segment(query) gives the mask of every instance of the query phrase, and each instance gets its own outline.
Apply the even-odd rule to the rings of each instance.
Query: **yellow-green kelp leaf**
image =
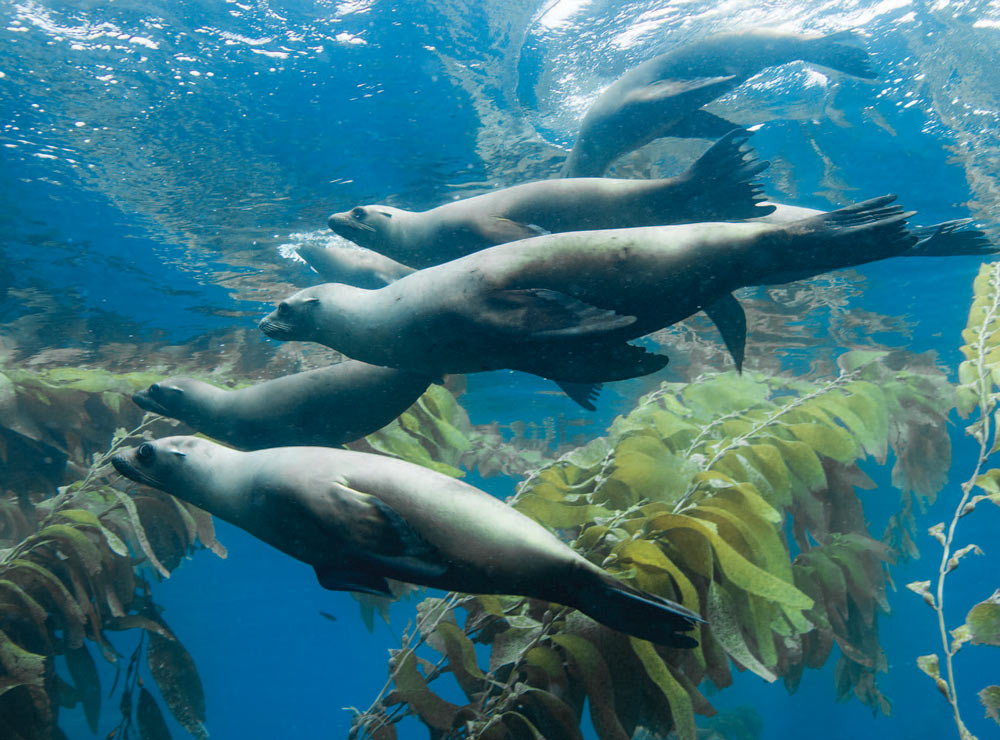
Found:
[[[982,703],[986,710],[985,716],[992,719],[1000,725],[1000,686],[994,685],[986,687],[980,691],[978,695]]]
[[[654,517],[646,524],[649,532],[668,532],[675,529],[688,529],[697,533],[710,543],[722,570],[732,583],[748,592],[782,605],[786,609],[803,610],[813,607],[813,600],[807,596],[793,585],[762,569],[744,558],[723,539],[719,536],[714,525],[688,516],[668,514]]]
[[[648,676],[663,694],[669,705],[675,732],[680,740],[696,740],[697,733],[695,725],[692,698],[685,689],[672,674],[670,669],[653,647],[648,641],[630,637],[629,641],[635,653],[639,658]]]
[[[714,637],[730,656],[741,665],[767,681],[772,683],[777,680],[777,675],[754,654],[746,642],[736,608],[732,599],[721,586],[712,581],[709,586],[705,616],[708,620]]]
[[[592,722],[600,740],[628,740],[628,735],[622,726],[616,713],[611,675],[608,666],[600,652],[590,641],[577,635],[561,634],[553,637],[553,642],[564,650],[570,662],[575,668],[587,691]]]
[[[975,605],[969,612],[966,618],[966,624],[969,630],[973,644],[984,644],[1000,646],[1000,591],[993,596],[998,600],[988,600]]]

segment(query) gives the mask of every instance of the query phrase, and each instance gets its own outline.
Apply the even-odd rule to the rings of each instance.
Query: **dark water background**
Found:
[[[643,59],[709,33],[758,26],[824,32],[860,27],[881,79],[870,84],[796,64],[766,71],[711,108],[745,125],[764,122],[751,143],[774,167],[765,175],[769,196],[820,209],[893,191],[925,223],[971,215],[993,230],[998,156],[1000,10],[986,2],[619,2],[441,1],[430,3],[302,0],[298,2],[83,1],[0,3],[0,227],[0,360],[35,364],[102,359],[102,348],[112,344],[173,343],[253,325],[269,303],[312,281],[303,266],[288,258],[290,244],[326,238],[325,215],[370,201],[421,209],[489,187],[554,175],[586,105],[620,73]],[[349,706],[366,708],[385,680],[387,651],[396,640],[381,622],[369,635],[350,596],[321,590],[311,571],[225,524],[218,525],[229,559],[198,553],[155,590],[168,622],[194,656],[207,692],[209,730],[214,738],[345,737]],[[915,666],[915,656],[938,649],[933,613],[901,586],[936,573],[937,545],[921,534],[924,558],[892,573],[898,588],[880,634],[891,665],[879,685],[894,702],[894,716],[876,719],[858,702],[835,704],[831,668],[807,672],[796,696],[749,674],[711,700],[720,709],[751,703],[764,720],[763,739],[838,737],[941,738],[957,736],[945,702]],[[907,334],[873,337],[918,351],[935,350],[944,366],[955,368],[977,259],[909,260],[867,266],[851,307],[907,319]],[[472,377],[462,402],[477,424],[579,412],[542,381],[507,372]],[[980,739],[1000,736],[975,699],[975,690],[998,680],[996,648],[967,648],[955,658],[966,723]],[[996,562],[959,569],[950,580],[951,624],[1000,585]],[[975,451],[954,425],[955,474],[934,508],[920,519],[920,531],[949,516]],[[977,541],[991,557],[1000,547],[1000,515],[980,512],[962,521],[961,542]],[[886,470],[867,469],[886,488],[866,493],[865,507],[874,522],[884,521],[897,503]],[[635,385],[606,390],[592,426],[596,433],[629,405]],[[82,719],[66,713],[63,725],[72,739],[90,737]],[[500,497],[512,494],[514,481],[494,478],[482,484]],[[398,635],[412,610],[398,604],[391,629]],[[424,737],[425,731],[411,722],[402,737]]]

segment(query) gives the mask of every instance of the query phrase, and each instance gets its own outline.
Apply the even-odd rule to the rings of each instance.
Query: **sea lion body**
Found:
[[[379,288],[415,271],[414,269],[372,250],[355,245],[331,245],[324,247],[311,244],[298,246],[295,252],[326,282],[338,282],[365,288]]]
[[[184,499],[215,514],[287,554],[316,568],[321,584],[328,588],[388,594],[387,578],[455,591],[523,595],[574,606],[612,627],[668,644],[691,645],[693,640],[675,632],[689,629],[702,619],[679,604],[634,590],[577,554],[544,527],[486,493],[456,479],[401,460],[357,452],[315,447],[286,447],[241,453],[195,437],[172,437],[145,444],[116,456],[112,462],[121,474]]]
[[[335,446],[358,439],[383,427],[412,405],[428,386],[431,379],[416,373],[349,360],[336,365],[285,376],[240,389],[226,390],[192,378],[175,377],[157,383],[133,395],[133,400],[143,409],[181,420],[199,432],[243,449],[296,445]]]
[[[782,225],[758,223],[708,223],[544,235],[496,247],[414,273],[382,289],[368,291],[335,284],[314,286],[292,296],[261,322],[261,329],[274,338],[316,341],[368,362],[433,374],[506,369],[522,370],[560,381],[595,383],[646,374],[662,367],[667,360],[626,342],[676,322],[723,300],[743,316],[731,293],[736,288],[764,283],[775,270],[825,271],[892,256],[916,241],[905,231],[905,216],[887,196],[817,217]]]
[[[428,267],[496,245],[549,233],[610,229],[680,223],[750,218],[770,211],[757,205],[762,196],[753,178],[768,166],[741,148],[750,133],[735,129],[722,138],[680,176],[653,180],[594,178],[558,179],[525,183],[442,205],[427,211],[415,212],[381,205],[361,206],[330,216],[329,227],[344,238],[411,266]]]
[[[563,169],[563,177],[600,177],[616,158],[661,137],[672,136],[715,138],[735,125],[699,108],[728,92],[766,68],[800,60],[821,65],[863,78],[876,77],[869,67],[866,51],[843,41],[850,39],[850,33],[818,37],[757,30],[716,35],[655,57],[629,70],[601,94],[585,114],[577,139]],[[703,95],[690,95],[689,88],[704,83]]]

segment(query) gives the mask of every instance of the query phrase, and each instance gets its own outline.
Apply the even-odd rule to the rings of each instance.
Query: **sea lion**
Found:
[[[414,269],[372,250],[356,245],[335,244],[324,247],[311,244],[297,246],[296,253],[326,282],[338,282],[365,288],[375,288],[382,287],[414,271]]]
[[[697,642],[682,633],[705,621],[698,614],[673,601],[636,590],[582,557],[537,522],[475,487],[412,463],[371,454],[317,447],[285,447],[242,453],[196,437],[177,436],[144,443],[112,457],[119,474],[175,495],[241,528],[275,548],[315,568],[320,584],[326,588],[389,596],[387,578],[453,591],[521,595],[571,606],[614,629],[667,646],[693,647]]]
[[[525,183],[453,202],[419,213],[381,205],[361,206],[329,216],[330,229],[361,246],[419,268],[439,264],[492,246],[548,233],[634,227],[687,222],[732,220],[764,215],[770,211],[757,205],[763,197],[755,177],[768,166],[743,147],[751,132],[733,129],[717,142],[686,171],[677,177],[653,180],[594,178],[559,179]]]
[[[133,394],[133,401],[143,409],[183,421],[197,431],[243,449],[296,445],[335,446],[358,439],[380,429],[405,411],[426,389],[432,379],[420,374],[349,360],[339,364],[277,378],[237,390],[226,390],[192,378],[172,377]]]
[[[700,109],[703,105],[728,92],[766,68],[800,60],[823,66],[861,78],[872,79],[876,76],[869,66],[867,51],[848,43],[853,36],[849,31],[825,36],[806,36],[762,30],[715,35],[653,58],[629,70],[600,95],[586,112],[573,148],[563,167],[563,178],[600,177],[616,158],[663,136],[715,138],[732,129],[735,124]],[[692,96],[688,87],[702,84],[707,77],[718,81],[700,90],[711,94]]]
[[[316,341],[363,361],[435,375],[502,369],[522,370],[558,381],[597,383],[645,375],[663,367],[668,359],[627,343],[709,307],[731,321],[727,343],[738,362],[745,342],[745,316],[731,292],[737,288],[765,283],[774,272],[799,271],[814,274],[898,255],[917,242],[904,225],[909,214],[890,204],[896,196],[886,196],[784,225],[760,223],[709,223],[552,234],[490,248],[447,263],[419,271],[376,291],[335,284],[313,286],[288,297],[259,326],[272,338]]]

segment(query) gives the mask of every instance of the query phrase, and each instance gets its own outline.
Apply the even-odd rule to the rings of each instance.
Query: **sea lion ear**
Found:
[[[380,214],[388,218],[392,218],[393,214],[387,211],[379,211]]]
[[[169,450],[170,453],[181,458],[186,458],[187,455],[188,454],[176,449],[173,449]]]
[[[303,304],[306,305],[315,304],[320,302],[320,298],[313,296],[308,298],[304,299]]]

